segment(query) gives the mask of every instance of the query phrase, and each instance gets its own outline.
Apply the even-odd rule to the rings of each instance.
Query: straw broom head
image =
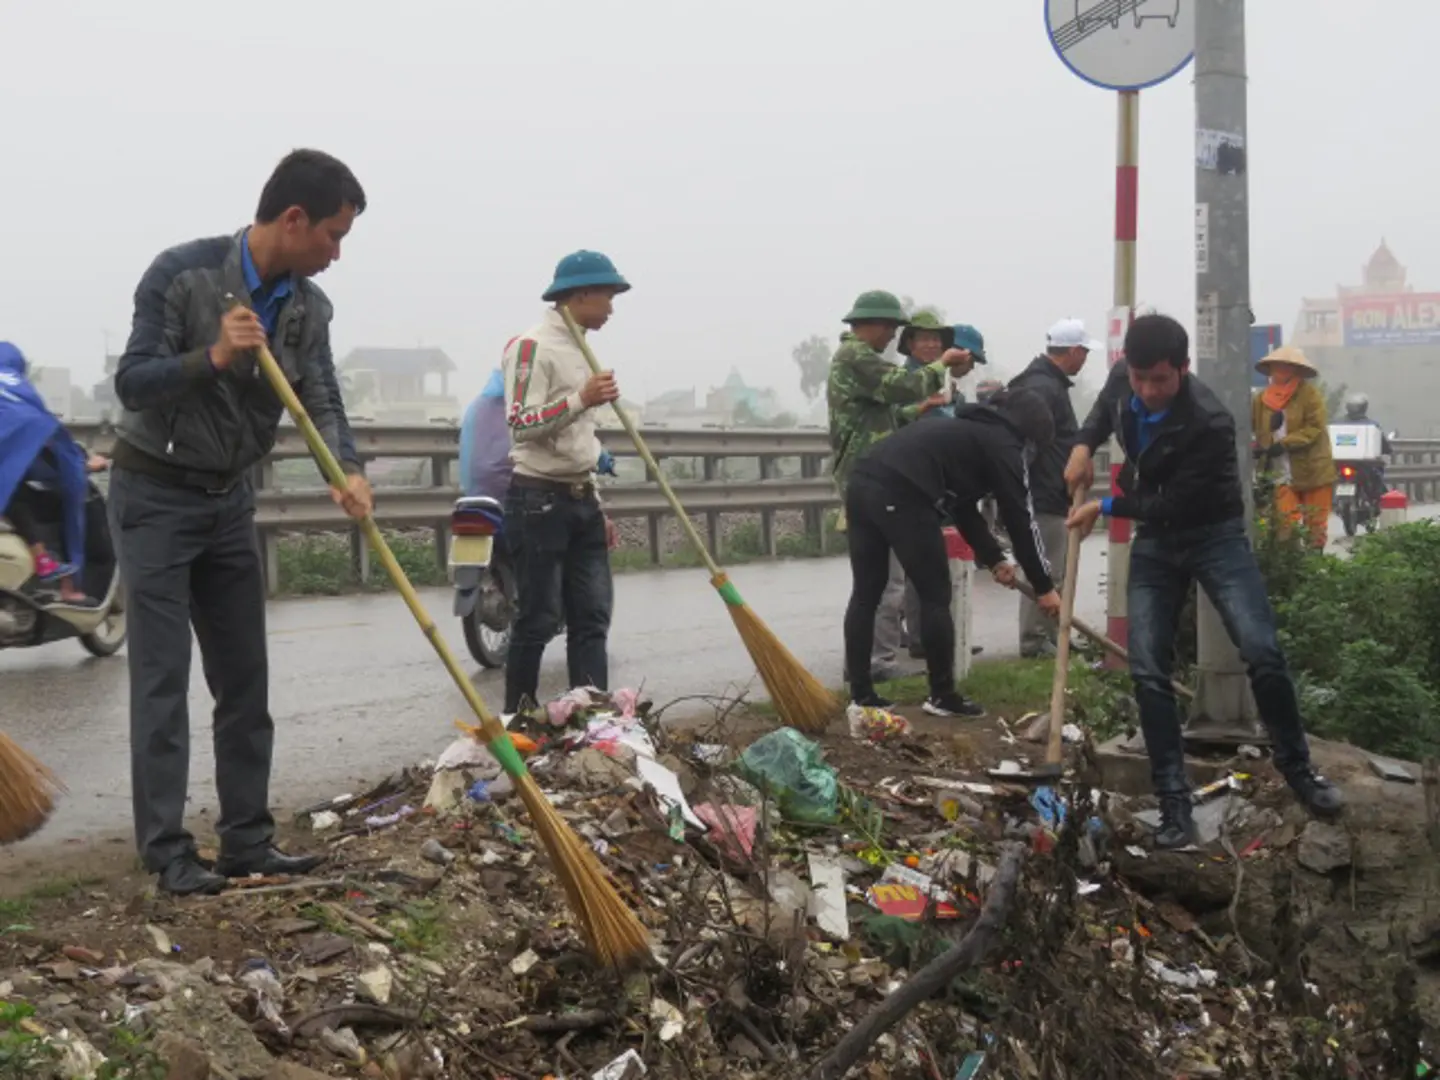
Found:
[[[527,770],[516,782],[516,788],[566,894],[568,905],[595,957],[602,965],[623,968],[645,960],[652,954],[646,929],[623,899],[593,850],[564,820],[540,790],[533,776]]]
[[[712,578],[712,584],[726,601],[727,608],[781,719],[790,726],[809,733],[823,732],[842,709],[839,699],[818,681],[783,644],[756,613],[741,598],[724,573]]]
[[[33,834],[46,822],[53,811],[56,795],[64,788],[49,770],[5,735],[0,734],[0,844],[15,843]]]

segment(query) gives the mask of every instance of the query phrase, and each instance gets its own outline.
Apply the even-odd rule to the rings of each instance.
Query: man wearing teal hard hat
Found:
[[[563,622],[566,627],[569,685],[608,688],[607,640],[614,597],[609,556],[613,533],[598,500],[594,473],[602,450],[597,434],[597,411],[621,397],[613,373],[593,374],[561,311],[567,312],[585,334],[602,329],[612,314],[614,298],[631,287],[606,255],[582,249],[561,259],[541,299],[552,305],[539,324],[509,342],[504,353],[505,396],[514,470],[505,504],[504,539],[515,569],[518,600],[506,665],[505,713],[537,705],[539,674],[544,649]]]
[[[843,501],[853,464],[872,446],[896,430],[903,422],[900,410],[932,400],[944,387],[951,369],[965,358],[955,349],[945,349],[935,361],[912,372],[888,360],[882,354],[900,330],[911,322],[895,294],[875,289],[861,294],[842,321],[850,325],[831,363],[827,391],[833,475]],[[900,641],[905,578],[897,560],[892,559],[890,578],[877,616],[871,669],[880,682],[899,673],[896,662]]]

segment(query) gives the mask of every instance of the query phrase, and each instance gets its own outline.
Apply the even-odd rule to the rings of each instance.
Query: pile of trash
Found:
[[[1147,851],[1144,810],[1073,777],[1055,787],[1007,782],[946,757],[894,714],[852,713],[844,731],[815,740],[785,726],[739,740],[724,725],[666,725],[639,693],[577,690],[549,703],[540,720],[511,720],[512,739],[557,810],[591,846],[652,932],[654,964],[626,973],[594,968],[547,860],[496,757],[469,736],[364,792],[342,794],[301,812],[295,826],[332,856],[314,880],[249,880],[218,898],[185,902],[81,888],[54,910],[0,939],[0,1057],[18,1040],[35,1052],[35,1076],[283,1077],[468,1078],[802,1077],[817,1069],[842,1036],[975,927],[1003,844],[1021,844],[1029,854],[1000,946],[876,1038],[856,1070],[867,1077],[986,1078],[1364,1076],[1408,1050],[1389,1018],[1254,955],[1239,934],[1216,937],[1177,901],[1148,899],[1118,869],[1172,857]],[[1276,826],[1254,773],[1237,773],[1198,796],[1240,858],[1253,858]]]

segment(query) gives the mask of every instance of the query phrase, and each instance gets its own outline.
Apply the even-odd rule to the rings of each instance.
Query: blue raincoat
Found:
[[[55,487],[61,496],[66,560],[78,573],[83,568],[85,541],[85,508],[88,495],[87,457],[25,376],[26,363],[20,351],[10,342],[0,342],[0,510],[8,506],[15,492],[27,478],[43,481]],[[55,466],[37,458],[46,447],[54,454]]]
[[[467,409],[462,422],[460,437],[460,479],[463,492],[466,496],[486,496],[503,501],[510,485],[513,466],[510,457],[510,434],[506,416],[503,371],[495,369],[481,393]]]

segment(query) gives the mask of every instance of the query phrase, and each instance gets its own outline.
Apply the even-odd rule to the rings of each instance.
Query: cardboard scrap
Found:
[[[807,857],[809,875],[812,888],[808,913],[823,932],[833,939],[844,941],[849,939],[849,927],[846,909],[845,872],[842,866],[834,860],[811,853]]]

